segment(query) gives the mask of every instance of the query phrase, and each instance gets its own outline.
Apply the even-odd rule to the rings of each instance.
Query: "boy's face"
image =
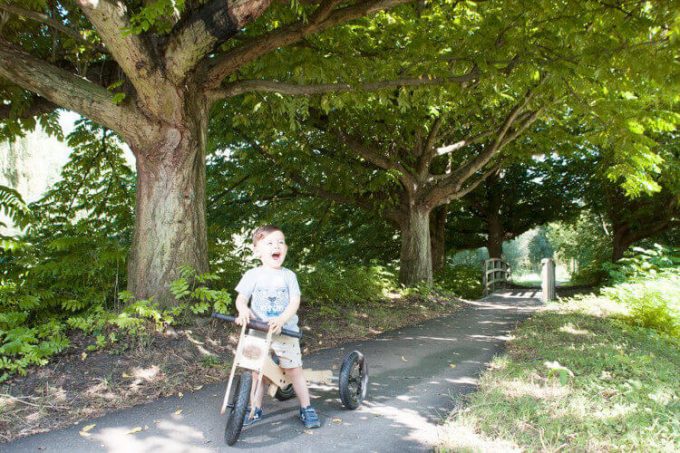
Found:
[[[265,236],[257,242],[254,248],[256,256],[262,261],[263,266],[275,269],[280,269],[285,259],[287,251],[287,247],[284,234],[280,231],[274,231]]]

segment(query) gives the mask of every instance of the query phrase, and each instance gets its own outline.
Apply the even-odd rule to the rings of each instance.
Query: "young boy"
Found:
[[[302,364],[299,342],[297,338],[279,335],[283,327],[299,332],[297,312],[300,304],[300,289],[294,272],[282,267],[287,251],[284,234],[279,227],[268,225],[258,228],[253,234],[253,243],[256,256],[261,260],[262,265],[246,272],[236,287],[237,292],[236,307],[238,311],[237,324],[248,323],[252,316],[268,322],[273,335],[272,347],[279,359],[279,366],[286,369],[286,374],[291,378],[293,387],[301,405],[299,417],[306,428],[320,428],[320,420],[314,409],[310,404],[310,398],[305,378],[302,372]],[[251,401],[255,408],[254,417],[249,418],[249,409],[243,425],[249,425],[258,421],[263,417],[262,404],[264,386],[260,386],[256,394],[251,395]],[[257,382],[258,374],[253,372],[253,381]],[[250,310],[247,304],[251,299]]]

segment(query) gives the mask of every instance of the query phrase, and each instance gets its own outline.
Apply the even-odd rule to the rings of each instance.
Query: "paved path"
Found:
[[[505,340],[518,321],[524,319],[540,304],[538,291],[511,290],[471,303],[453,315],[384,334],[374,340],[351,344],[309,355],[305,360],[305,367],[320,369],[332,367],[337,372],[341,359],[348,351],[359,349],[366,355],[369,364],[370,384],[367,401],[356,411],[344,411],[337,395],[337,387],[312,387],[311,392],[322,421],[322,429],[305,431],[297,418],[297,403],[295,399],[283,403],[265,400],[265,420],[243,430],[238,442],[232,447],[227,447],[223,440],[224,419],[218,414],[225,384],[212,385],[182,398],[168,398],[114,413],[70,428],[32,436],[0,446],[3,452],[186,452],[245,451],[312,452],[388,452],[429,451],[437,442],[439,424],[455,407],[461,396],[474,390],[477,378],[494,355],[501,351]],[[80,436],[79,429],[89,423],[97,423],[88,438]],[[134,434],[127,433],[137,426],[149,428]]]

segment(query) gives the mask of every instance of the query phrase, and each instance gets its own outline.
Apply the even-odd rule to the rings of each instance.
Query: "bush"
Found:
[[[359,305],[367,302],[379,300],[385,296],[386,291],[394,290],[397,286],[395,273],[390,269],[376,264],[369,266],[346,266],[340,267],[333,263],[321,263],[317,266],[301,268],[297,274],[300,286],[303,290],[303,296],[309,305],[325,305],[329,306],[336,305],[346,306]]]
[[[652,278],[659,274],[662,270],[671,268],[680,265],[680,250],[663,246],[655,243],[652,249],[646,249],[639,247],[634,247],[628,252],[624,258],[613,264],[609,264],[604,268],[608,273],[610,281],[614,283],[618,283],[642,279]]]
[[[461,265],[456,266],[447,267],[435,276],[435,285],[441,289],[452,292],[461,298],[473,300],[481,297],[483,293],[481,278],[481,272],[478,266]]]
[[[626,258],[607,268],[609,279],[615,285],[603,289],[601,294],[628,307],[631,312],[627,320],[631,324],[653,329],[675,337],[680,337],[680,270],[677,266],[680,261],[677,250],[672,249],[656,244],[653,249],[633,248]]]
[[[631,324],[653,329],[675,337],[680,338],[680,269],[668,269],[653,277],[639,278],[635,281],[628,283],[620,283],[614,286],[603,289],[601,294],[628,307],[630,311],[627,321]]]

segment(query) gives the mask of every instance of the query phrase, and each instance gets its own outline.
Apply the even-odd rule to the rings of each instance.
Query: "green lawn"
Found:
[[[554,303],[525,323],[516,331],[505,356],[497,358],[481,379],[479,392],[472,394],[465,408],[445,423],[440,451],[483,451],[517,449],[548,451],[680,451],[680,340],[649,329],[632,326],[622,319],[627,313],[624,307],[607,299],[591,297],[559,304]]]

